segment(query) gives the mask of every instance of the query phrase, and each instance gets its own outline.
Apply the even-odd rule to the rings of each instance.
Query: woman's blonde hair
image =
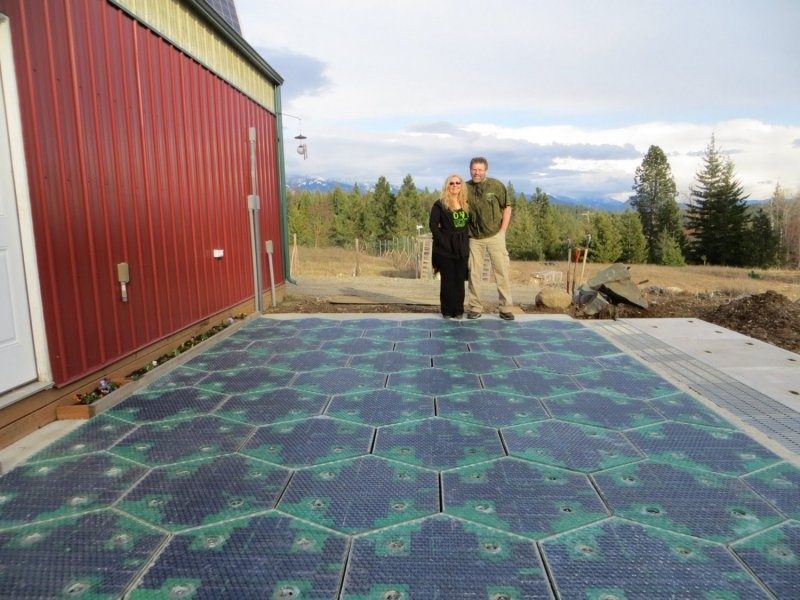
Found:
[[[449,182],[455,178],[462,183],[459,188],[459,192],[457,197],[463,210],[469,212],[468,201],[468,197],[466,188],[466,184],[461,176],[457,174],[450,174],[445,180],[442,189],[440,199],[446,208],[451,211],[457,209],[453,201],[453,197],[449,194]]]

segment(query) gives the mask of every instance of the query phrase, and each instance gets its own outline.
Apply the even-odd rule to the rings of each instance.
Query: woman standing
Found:
[[[450,175],[445,181],[440,198],[434,203],[430,214],[429,225],[433,238],[432,259],[433,267],[441,275],[440,296],[441,312],[444,318],[462,318],[464,313],[465,283],[469,254],[469,242],[468,227],[469,217],[466,188],[461,177],[457,175]]]

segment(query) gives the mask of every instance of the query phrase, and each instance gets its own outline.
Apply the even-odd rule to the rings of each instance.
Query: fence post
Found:
[[[354,276],[359,276],[359,240],[357,237],[355,240],[355,261]]]

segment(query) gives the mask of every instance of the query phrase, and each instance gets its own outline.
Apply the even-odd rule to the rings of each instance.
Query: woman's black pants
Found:
[[[449,258],[436,256],[436,264],[441,275],[440,290],[440,302],[442,315],[446,317],[457,317],[464,314],[465,284],[468,265],[468,258]]]

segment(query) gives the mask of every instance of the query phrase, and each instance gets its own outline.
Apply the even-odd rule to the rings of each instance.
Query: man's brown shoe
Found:
[[[510,321],[515,319],[515,317],[513,313],[509,312],[502,312],[502,310],[499,314],[500,318],[504,320]]]

